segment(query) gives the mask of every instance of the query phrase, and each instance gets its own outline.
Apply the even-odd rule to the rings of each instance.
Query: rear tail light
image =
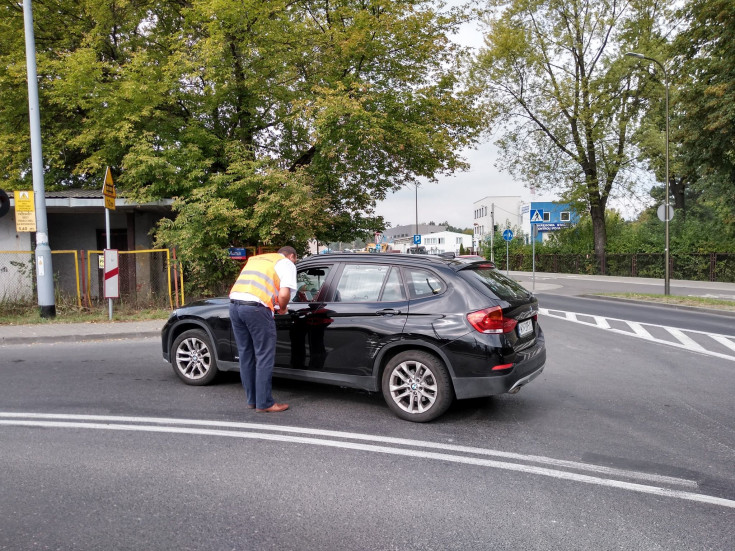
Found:
[[[480,310],[467,314],[467,318],[471,325],[479,332],[489,334],[499,334],[511,332],[516,326],[517,322],[515,319],[504,317],[502,310],[498,305],[494,307]]]
[[[503,364],[494,366],[491,370],[494,371],[505,370],[510,369],[512,368],[514,364],[510,363],[508,364]]]

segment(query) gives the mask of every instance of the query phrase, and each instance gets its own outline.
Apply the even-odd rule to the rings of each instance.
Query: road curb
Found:
[[[12,337],[0,337],[0,345],[34,344],[41,343],[80,342],[111,340],[131,339],[138,338],[149,338],[160,337],[160,331],[138,331],[136,332],[124,332],[111,334],[107,333],[76,335],[52,335],[34,336]]]

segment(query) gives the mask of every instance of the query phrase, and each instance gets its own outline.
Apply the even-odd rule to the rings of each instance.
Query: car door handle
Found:
[[[402,312],[399,310],[397,310],[390,308],[386,309],[384,309],[376,311],[376,314],[382,316],[391,316],[400,314]]]

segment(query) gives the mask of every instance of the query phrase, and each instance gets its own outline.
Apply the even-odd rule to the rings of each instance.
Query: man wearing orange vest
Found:
[[[284,246],[276,253],[257,255],[249,258],[230,292],[230,317],[239,355],[241,381],[246,392],[248,408],[255,408],[257,412],[281,412],[289,408],[288,404],[276,403],[272,396],[272,376],[275,359],[276,343],[276,332],[274,313],[276,308],[285,313],[291,296],[297,289],[295,264],[297,256],[294,247]]]

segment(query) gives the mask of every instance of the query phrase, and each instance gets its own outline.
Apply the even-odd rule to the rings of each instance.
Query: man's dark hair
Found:
[[[286,256],[293,254],[293,255],[297,255],[296,249],[290,246],[282,246],[277,252]]]

